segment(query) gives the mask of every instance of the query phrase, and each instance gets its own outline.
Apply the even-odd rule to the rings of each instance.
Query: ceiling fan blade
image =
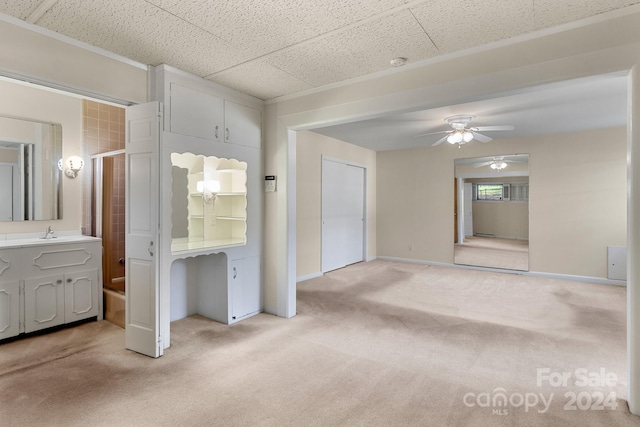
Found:
[[[491,141],[493,138],[490,137],[476,132],[475,131],[471,133],[473,133],[474,139],[484,143],[487,142]]]
[[[414,138],[419,137],[421,137],[431,135],[446,133],[450,133],[452,131],[438,131],[436,132],[424,133],[422,134],[414,135]]]
[[[440,139],[431,145],[431,146],[435,146],[439,145],[445,141],[448,137],[448,135],[446,135]]]
[[[519,160],[512,160],[507,159],[503,160],[504,162],[509,163],[528,163],[527,161]]]
[[[487,126],[473,127],[472,130],[475,131],[501,131],[514,130],[515,128],[514,126],[510,125],[504,125],[500,126]]]
[[[485,162],[473,164],[473,167],[477,168],[487,166],[494,162],[492,161],[489,161]]]

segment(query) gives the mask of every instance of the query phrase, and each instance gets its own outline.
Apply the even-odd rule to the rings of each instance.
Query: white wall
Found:
[[[296,238],[296,274],[298,278],[321,273],[321,177],[322,155],[349,161],[366,166],[367,174],[366,214],[367,218],[367,252],[364,259],[375,257],[376,253],[376,152],[319,134],[307,131],[297,132],[296,162],[297,174],[296,215],[297,219]]]
[[[529,223],[528,206],[528,202],[512,201],[472,201],[473,223],[473,232],[479,234],[486,234],[501,238],[524,240],[528,240]]]
[[[487,156],[511,153],[526,153],[530,155],[529,176],[530,188],[529,211],[530,271],[607,278],[607,246],[626,246],[626,128],[617,128],[597,131],[506,140],[495,140],[488,144],[469,144],[459,150],[454,147],[444,146],[378,153],[378,217],[377,248],[379,256],[395,257],[449,263],[453,263],[453,187],[455,158]]]
[[[58,123],[62,124],[63,152],[64,158],[74,155],[82,155],[82,102],[79,98],[6,81],[0,79],[0,116],[10,117],[29,120]],[[69,179],[62,176],[63,188],[63,219],[53,221],[28,221],[0,222],[0,234],[16,233],[43,232],[49,224],[56,231],[75,230],[79,231],[81,227],[82,205],[82,195],[81,179]]]

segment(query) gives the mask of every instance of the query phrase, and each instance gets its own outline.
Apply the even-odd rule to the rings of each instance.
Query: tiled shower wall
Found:
[[[98,154],[124,149],[125,145],[125,108],[118,107],[87,100],[83,100],[83,127],[85,168],[82,173],[83,181],[83,234],[90,235],[94,234],[91,228],[92,219],[91,212],[92,196],[91,192],[93,171],[92,170],[91,156]],[[124,154],[115,157],[114,211],[112,217],[114,232],[113,240],[118,242],[117,247],[117,258],[124,258],[125,220],[124,210],[125,204]]]

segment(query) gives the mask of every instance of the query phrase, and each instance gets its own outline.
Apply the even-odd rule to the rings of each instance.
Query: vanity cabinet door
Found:
[[[4,282],[0,281],[0,340],[18,335],[19,333],[20,310],[19,309],[19,281]]]
[[[231,277],[232,309],[232,321],[238,320],[246,316],[259,312],[261,308],[261,291],[260,268],[260,257],[250,257],[230,261]]]
[[[25,332],[27,333],[63,324],[65,321],[64,309],[65,305],[64,296],[64,275],[54,275],[45,277],[35,278],[25,280],[24,298],[25,306]]]
[[[64,275],[65,306],[64,321],[67,323],[97,316],[98,314],[99,297],[98,274],[97,270],[88,270]]]

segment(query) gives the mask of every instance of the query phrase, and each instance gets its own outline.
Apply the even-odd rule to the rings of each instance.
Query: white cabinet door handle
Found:
[[[150,241],[148,249],[148,251],[150,255],[150,256],[154,256],[153,247],[153,241]]]
[[[235,267],[233,267],[233,279],[236,279],[237,275],[237,268]]]
[[[229,141],[230,137],[230,133],[229,128],[227,128],[225,129],[226,133],[226,141]]]
[[[217,140],[218,136],[218,132],[219,126],[216,125],[215,128],[215,137]]]

